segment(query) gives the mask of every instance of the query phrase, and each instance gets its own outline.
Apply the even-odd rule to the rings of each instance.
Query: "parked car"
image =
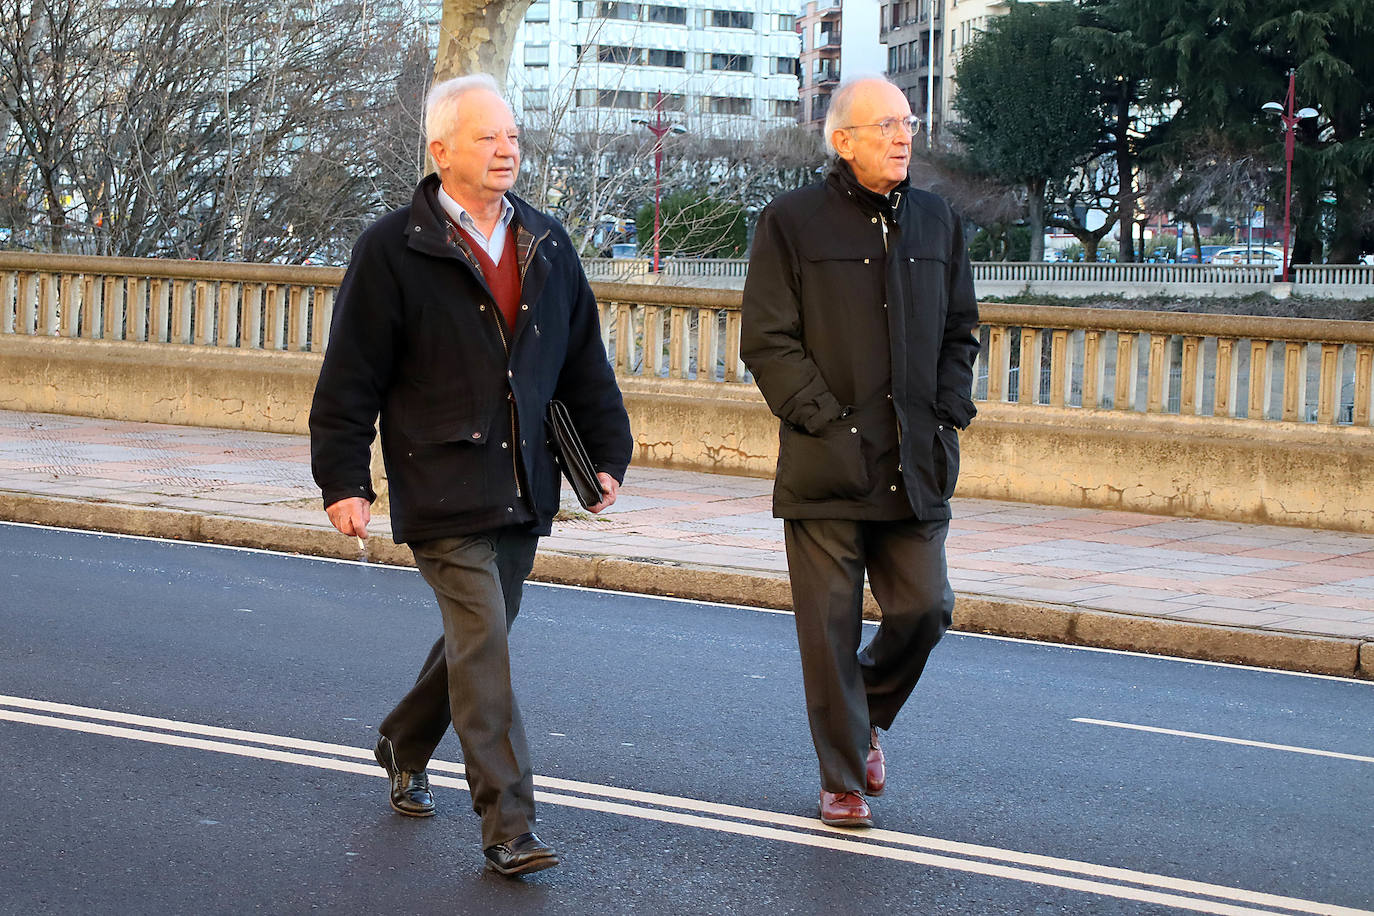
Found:
[[[1252,246],[1248,249],[1244,246],[1233,246],[1216,252],[1211,258],[1212,263],[1256,264],[1261,263],[1282,263],[1283,257],[1281,249],[1261,246]]]
[[[1184,248],[1179,258],[1179,263],[1211,263],[1213,255],[1217,252],[1232,246],[1224,245],[1204,245],[1202,248],[1202,257],[1199,259],[1196,248],[1190,247]]]

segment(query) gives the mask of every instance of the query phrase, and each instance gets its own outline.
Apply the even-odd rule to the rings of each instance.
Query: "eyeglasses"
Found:
[[[909,136],[915,136],[919,131],[921,122],[919,118],[913,115],[903,117],[889,117],[873,124],[853,125],[841,128],[845,130],[851,130],[863,127],[877,127],[883,139],[890,139],[899,129]]]

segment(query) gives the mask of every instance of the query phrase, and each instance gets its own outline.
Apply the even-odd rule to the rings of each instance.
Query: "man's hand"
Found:
[[[594,514],[599,513],[615,503],[618,493],[619,485],[612,475],[598,471],[597,478],[603,492],[603,499],[593,506],[588,507],[588,511]]]
[[[343,534],[363,539],[367,538],[367,526],[370,521],[370,504],[367,499],[360,497],[350,497],[338,501],[326,507],[326,512],[332,525]]]

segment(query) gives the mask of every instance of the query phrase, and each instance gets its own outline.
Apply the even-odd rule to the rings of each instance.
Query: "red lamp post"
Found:
[[[655,199],[653,241],[654,251],[651,271],[656,273],[660,270],[660,221],[661,171],[664,136],[670,133],[685,133],[685,129],[681,125],[668,123],[663,119],[662,104],[662,95],[661,90],[656,93],[655,118],[653,122],[638,118],[632,119],[633,123],[642,125],[652,133],[655,139],[654,149],[655,169]]]
[[[1287,95],[1285,103],[1270,102],[1263,105],[1262,110],[1279,115],[1285,135],[1285,182],[1283,244],[1283,268],[1282,279],[1286,284],[1290,278],[1290,263],[1289,254],[1291,198],[1291,175],[1295,146],[1295,128],[1302,119],[1318,117],[1318,110],[1306,106],[1294,113],[1295,95],[1295,71],[1290,69]]]

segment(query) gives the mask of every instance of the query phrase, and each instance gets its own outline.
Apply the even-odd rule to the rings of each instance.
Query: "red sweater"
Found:
[[[507,226],[507,237],[499,264],[494,262],[481,244],[466,230],[450,221],[464,237],[479,263],[484,277],[493,294],[508,331],[515,328],[519,310],[521,291],[521,280],[517,258],[516,230],[513,223]]]

